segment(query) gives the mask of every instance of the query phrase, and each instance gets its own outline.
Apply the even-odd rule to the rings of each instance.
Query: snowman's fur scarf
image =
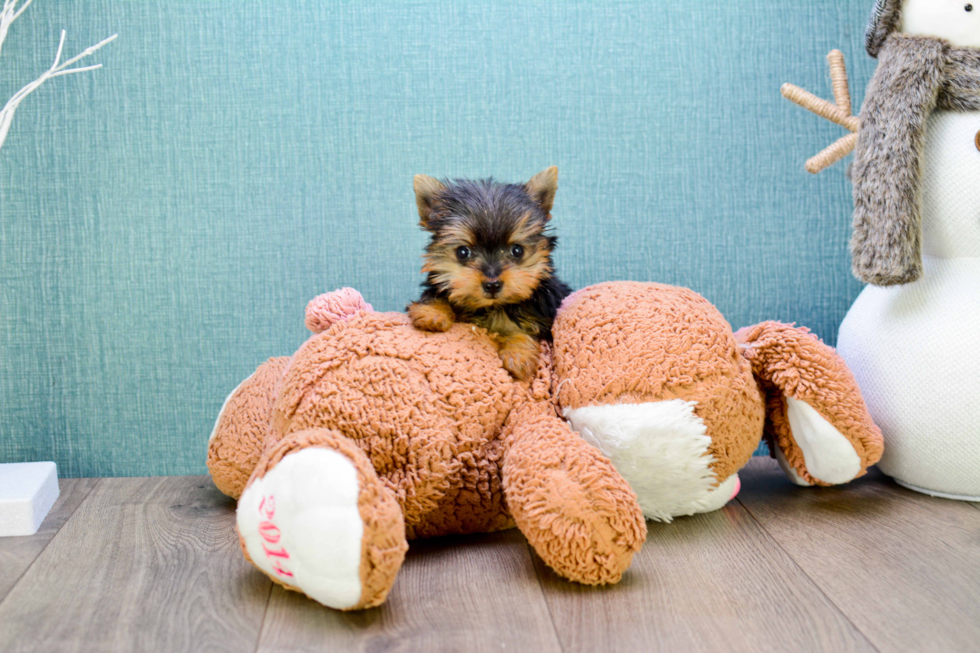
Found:
[[[886,38],[878,53],[880,62],[870,85],[860,114],[860,127],[852,174],[855,207],[851,248],[853,273],[862,281],[881,286],[909,283],[921,277],[921,222],[919,192],[921,158],[926,120],[932,112],[938,110],[971,111],[980,110],[980,50],[973,48],[957,48],[940,39],[894,33]]]

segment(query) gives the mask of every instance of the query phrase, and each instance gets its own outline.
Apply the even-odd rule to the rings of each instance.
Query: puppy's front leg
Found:
[[[448,331],[452,326],[455,320],[454,312],[448,301],[438,298],[411,303],[408,307],[407,312],[414,326],[419,330],[441,332]]]

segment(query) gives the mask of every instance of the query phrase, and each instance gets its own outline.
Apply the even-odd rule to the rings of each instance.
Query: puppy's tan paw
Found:
[[[505,369],[517,380],[527,380],[533,377],[537,369],[539,349],[538,344],[533,338],[524,334],[505,338],[499,352],[500,358]]]
[[[451,307],[447,302],[441,301],[425,302],[414,302],[409,305],[407,312],[414,326],[420,330],[436,332],[444,332],[449,330],[454,322],[454,315]]]

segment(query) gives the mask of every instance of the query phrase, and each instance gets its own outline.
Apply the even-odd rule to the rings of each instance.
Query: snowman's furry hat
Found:
[[[868,53],[873,57],[877,57],[880,50],[888,36],[900,27],[902,6],[904,0],[876,0],[869,24],[865,35],[865,46]]]

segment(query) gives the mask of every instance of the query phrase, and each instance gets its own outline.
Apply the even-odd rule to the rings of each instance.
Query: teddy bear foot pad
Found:
[[[362,592],[360,571],[364,523],[358,509],[359,487],[356,468],[342,453],[324,448],[310,448],[289,455],[248,487],[241,496],[237,512],[238,529],[250,559],[271,578],[299,589],[322,604],[339,609],[351,608],[360,600]]]

